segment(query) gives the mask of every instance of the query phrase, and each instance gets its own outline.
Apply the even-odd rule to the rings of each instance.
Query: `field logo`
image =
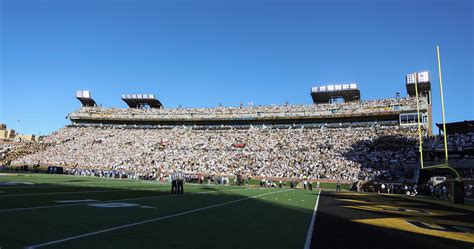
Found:
[[[474,225],[471,223],[447,220],[437,218],[419,217],[403,217],[399,218],[386,218],[364,219],[352,220],[356,222],[386,228],[395,229],[414,233],[434,236],[448,239],[474,243]]]
[[[91,199],[82,199],[80,200],[59,200],[54,202],[59,203],[77,203],[90,202],[94,202],[99,200]]]
[[[425,229],[429,229],[439,231],[451,232],[472,233],[474,232],[473,228],[471,227],[460,225],[445,224],[439,223],[429,223],[417,221],[408,220],[404,220],[408,223],[418,228]]]
[[[88,204],[88,206],[103,208],[117,208],[132,207],[136,207],[140,206],[139,204],[127,203],[96,203],[92,204]]]

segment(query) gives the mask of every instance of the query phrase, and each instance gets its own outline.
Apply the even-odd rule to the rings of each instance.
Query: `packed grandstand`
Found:
[[[11,158],[11,165],[54,165],[77,170],[103,170],[120,172],[125,175],[136,174],[146,174],[159,175],[177,169],[187,172],[217,175],[231,175],[240,174],[261,177],[300,178],[306,177],[324,179],[357,180],[384,179],[392,181],[402,181],[413,176],[413,166],[417,161],[417,127],[412,125],[402,126],[399,120],[378,120],[379,115],[374,115],[371,121],[344,121],[343,115],[358,116],[373,113],[394,112],[398,114],[416,108],[415,98],[408,97],[399,99],[386,99],[369,101],[312,105],[291,105],[258,107],[169,109],[130,109],[90,107],[84,107],[69,115],[74,124],[56,131],[41,142],[48,145],[35,152]],[[271,124],[195,125],[161,125],[158,121],[154,127],[131,123],[138,117],[142,119],[165,120],[186,118],[189,122],[195,119],[203,120],[217,118],[243,120],[247,120],[252,116],[266,116],[273,120]],[[279,124],[278,118],[310,117],[323,115],[336,117],[335,122],[316,122],[298,124],[298,119],[292,119],[293,124]],[[87,122],[96,118],[96,113],[108,120],[122,120],[129,121],[122,124],[102,122]]]
[[[69,127],[59,130],[44,141],[55,144],[43,151],[25,156],[13,161],[13,165],[33,165],[37,163],[68,167],[93,168],[124,171],[150,172],[169,172],[173,169],[211,174],[225,174],[229,175],[242,174],[265,177],[283,177],[298,178],[305,177],[352,180],[359,179],[371,179],[377,176],[394,177],[405,177],[406,165],[412,166],[416,161],[416,129],[404,128],[391,124],[361,124],[338,127],[296,127],[280,128],[252,127],[244,129],[225,127],[200,129],[177,127],[170,129],[132,129],[109,127]]]
[[[109,108],[99,107],[87,91],[79,91],[76,95],[82,104],[81,108],[68,115],[71,124],[46,137],[39,143],[1,143],[0,154],[2,160],[13,166],[54,166],[63,167],[67,173],[125,178],[146,178],[156,179],[175,170],[181,170],[189,174],[198,174],[218,176],[244,175],[249,177],[299,179],[305,178],[354,181],[359,180],[375,180],[391,182],[415,181],[419,160],[419,129],[426,142],[424,146],[425,150],[438,148],[437,140],[431,138],[431,106],[429,94],[421,94],[418,105],[414,96],[362,101],[358,99],[361,92],[349,92],[342,95],[356,101],[321,103],[317,95],[312,95],[315,103],[311,105],[293,105],[251,106],[204,108],[164,108],[154,95],[122,95],[129,108]],[[450,146],[473,146],[474,136],[469,133],[462,136],[462,144],[458,144],[458,138],[448,137]],[[323,97],[338,97],[342,93],[325,91]],[[420,121],[415,114],[420,111]]]

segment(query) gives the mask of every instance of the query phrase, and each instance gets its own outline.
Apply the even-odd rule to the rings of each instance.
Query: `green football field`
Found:
[[[307,236],[318,196],[318,191],[291,190],[286,188],[281,189],[245,188],[247,187],[185,184],[185,194],[178,196],[170,194],[170,184],[151,181],[123,180],[40,174],[0,174],[0,249],[17,248],[305,248],[306,241],[312,239]]]

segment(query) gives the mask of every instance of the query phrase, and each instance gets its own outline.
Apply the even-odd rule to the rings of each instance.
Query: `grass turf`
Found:
[[[310,222],[317,196],[317,191],[312,192],[299,190],[249,188],[230,186],[212,186],[193,184],[185,184],[185,196],[174,196],[169,194],[171,184],[155,182],[39,174],[22,174],[14,176],[0,176],[0,182],[26,182],[34,184],[0,185],[0,248],[20,248],[68,238],[72,239],[38,247],[48,248],[208,248],[303,248],[307,231]],[[58,200],[79,200],[81,199],[95,199],[94,204],[129,203],[137,205],[129,207],[105,208],[95,207],[82,203],[57,203]],[[141,222],[145,223],[120,228],[120,226]]]

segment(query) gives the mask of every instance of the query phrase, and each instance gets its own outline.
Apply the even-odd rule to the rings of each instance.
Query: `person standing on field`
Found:
[[[171,194],[176,194],[177,184],[177,174],[176,170],[173,170],[173,173],[171,175],[171,184],[172,182],[171,190]]]
[[[182,171],[180,171],[177,175],[177,193],[178,195],[182,195],[184,192],[183,186],[184,182],[184,175]]]

